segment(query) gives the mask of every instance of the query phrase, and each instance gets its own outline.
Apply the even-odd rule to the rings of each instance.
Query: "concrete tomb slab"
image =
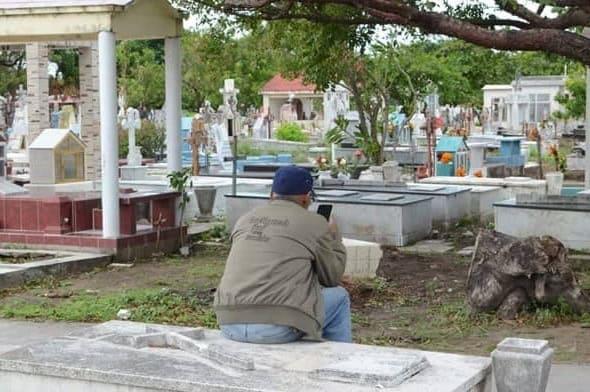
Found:
[[[384,201],[360,199],[364,195],[358,191],[351,196],[345,196],[329,197],[319,194],[316,203],[310,207],[310,211],[315,211],[318,204],[331,204],[333,208],[332,215],[336,217],[340,231],[344,237],[394,246],[404,246],[408,244],[425,238],[430,234],[432,227],[432,198],[418,195],[404,195],[399,199]],[[255,208],[267,204],[269,199],[269,194],[245,193],[239,193],[235,195],[225,195],[227,208],[226,217],[229,229],[232,230],[238,219]]]
[[[318,191],[316,192],[318,196],[331,197],[342,197],[355,195],[359,193],[360,192],[348,190],[321,190],[323,191]]]
[[[370,194],[372,195],[363,196],[359,199],[364,200],[385,201],[389,201],[403,199],[404,196],[399,195],[387,194]]]
[[[222,337],[219,331],[119,321],[112,321],[79,331],[67,337],[57,338],[5,353],[0,355],[0,376],[3,392],[42,390],[49,392],[65,391],[72,392],[104,391],[108,392],[197,391],[331,391],[369,392],[377,389],[401,392],[480,392],[490,386],[491,360],[484,358],[422,351],[329,342],[308,342],[304,341],[281,345],[258,345],[233,342]]]
[[[382,258],[383,252],[380,245],[376,243],[343,238],[343,243],[346,249],[347,255],[345,274],[355,278],[371,278],[375,277],[380,262]]]
[[[433,226],[437,226],[450,227],[452,224],[469,215],[470,211],[471,196],[469,187],[432,185],[428,184],[389,184],[382,182],[375,182],[350,180],[342,184],[336,183],[329,183],[315,190],[320,194],[326,190],[355,191],[362,195],[361,200],[367,200],[364,195],[385,194],[399,196],[407,196],[412,195],[432,198],[432,222]]]

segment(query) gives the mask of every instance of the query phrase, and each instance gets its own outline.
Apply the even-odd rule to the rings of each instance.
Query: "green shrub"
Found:
[[[142,120],[140,129],[136,130],[136,143],[141,149],[142,156],[145,158],[155,158],[159,154],[163,154],[165,150],[165,132],[164,128],[156,126],[154,123],[147,120]],[[127,157],[129,149],[128,142],[128,130],[123,128],[119,124],[119,157],[123,159]]]
[[[308,142],[308,135],[304,133],[302,128],[298,124],[294,123],[283,123],[278,127],[276,132],[276,136],[278,140],[282,140],[296,142]]]

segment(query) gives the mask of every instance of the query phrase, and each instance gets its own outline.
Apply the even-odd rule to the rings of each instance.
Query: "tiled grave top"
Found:
[[[0,355],[0,372],[17,372],[29,376],[48,376],[58,378],[61,385],[68,379],[131,387],[159,389],[172,392],[203,390],[230,391],[340,391],[361,392],[379,389],[400,392],[467,392],[490,376],[490,359],[402,349],[324,342],[299,342],[282,345],[258,345],[238,343],[224,339],[218,331],[117,321],[113,321],[86,329],[68,337],[54,339]]]
[[[468,192],[470,191],[470,187],[437,185],[425,184],[414,184],[406,186],[384,186],[343,184],[345,185],[328,185],[316,188],[318,192],[326,190],[347,190],[360,192],[383,193],[391,193],[415,195],[434,196],[445,196]]]
[[[548,341],[544,340],[537,340],[517,338],[506,338],[497,346],[497,350],[505,352],[511,352],[527,354],[541,354],[550,349]]]
[[[373,199],[367,200],[362,198],[368,193],[356,192],[348,196],[328,196],[318,195],[317,200],[318,203],[343,204],[375,205],[390,206],[404,206],[424,202],[432,199],[432,195],[431,197],[409,194],[397,199],[389,200],[377,200]],[[240,192],[236,195],[226,194],[225,197],[230,198],[269,199],[269,194]]]

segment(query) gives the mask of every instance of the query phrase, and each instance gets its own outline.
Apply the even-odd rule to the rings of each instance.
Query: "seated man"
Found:
[[[215,297],[214,306],[223,335],[232,340],[253,343],[288,343],[304,337],[313,340],[352,342],[350,308],[350,303],[347,291],[338,285],[344,273],[346,261],[346,252],[336,225],[317,213],[307,211],[312,202],[313,179],[307,170],[293,166],[280,168],[274,176],[270,204],[255,209],[239,219],[235,226],[231,237],[232,245],[223,276]]]

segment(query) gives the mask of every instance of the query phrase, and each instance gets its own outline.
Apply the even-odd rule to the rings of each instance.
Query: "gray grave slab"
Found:
[[[325,191],[320,191],[316,192],[318,196],[329,197],[342,197],[355,195],[359,193],[360,192],[348,190],[323,190]]]
[[[400,195],[409,199],[413,196],[432,197],[432,222],[434,226],[450,227],[454,223],[471,213],[471,195],[469,187],[425,184],[405,184],[388,185],[381,183],[381,185],[376,184],[368,185],[362,182],[352,182],[341,185],[336,184],[326,185],[317,189],[316,192],[321,193],[328,190],[349,191],[354,191],[362,195],[360,200],[364,200],[364,195],[369,194],[379,194]]]
[[[113,321],[80,331],[67,337],[56,338],[9,352],[0,355],[0,376],[3,392],[12,392],[30,390],[81,392],[94,391],[118,392],[127,391],[139,392],[154,391],[343,391],[359,392],[379,390],[402,392],[460,392],[483,391],[490,381],[491,361],[485,358],[422,351],[329,342],[299,342],[281,345],[258,345],[238,343],[224,339],[218,331],[118,321]]]
[[[384,201],[389,201],[403,199],[404,196],[399,195],[385,194],[370,194],[372,195],[363,196],[359,199],[363,200]]]
[[[444,190],[447,187],[443,186],[427,184],[408,184],[407,188],[411,190],[415,190],[426,191],[435,192]]]

